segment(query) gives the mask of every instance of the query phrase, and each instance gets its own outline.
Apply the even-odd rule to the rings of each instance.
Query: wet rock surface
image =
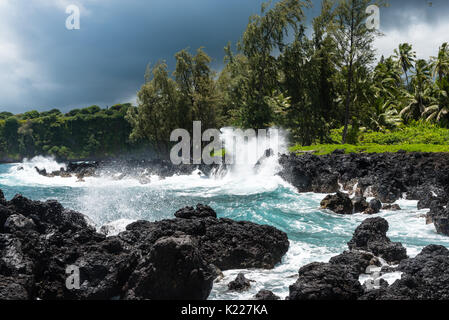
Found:
[[[375,214],[380,212],[380,211],[382,208],[382,204],[380,200],[376,199],[372,199],[369,203],[369,207]]]
[[[260,300],[271,301],[280,300],[280,297],[276,295],[271,291],[267,290],[261,290],[254,296],[255,300]]]
[[[414,258],[403,260],[399,265],[398,269],[403,272],[401,279],[396,281],[390,286],[371,291],[359,298],[363,300],[449,300],[449,251],[446,247],[435,245],[431,245],[424,248],[419,255]]]
[[[449,251],[446,247],[437,245],[430,245],[424,248],[419,255],[414,258],[407,258],[405,250],[399,244],[390,242],[386,235],[388,228],[388,223],[381,218],[368,218],[356,230],[352,239],[348,244],[350,250],[330,259],[329,263],[312,263],[301,268],[297,282],[290,286],[290,293],[288,299],[293,300],[431,300],[449,300]],[[401,272],[400,279],[391,284],[382,278],[376,278],[375,286],[360,285],[359,278],[361,274],[368,273],[370,267],[380,270],[379,275],[386,275],[393,272]],[[387,253],[383,258],[390,257],[391,265],[384,265],[378,256]],[[394,250],[389,249],[393,244]]]
[[[161,160],[157,159],[151,160],[131,160],[114,160],[92,161],[68,162],[65,168],[51,172],[47,172],[46,169],[35,167],[36,171],[41,175],[47,177],[61,177],[65,178],[74,177],[81,181],[88,177],[97,177],[103,175],[113,176],[116,180],[121,180],[125,178],[134,178],[139,180],[141,184],[147,184],[151,182],[151,176],[156,175],[161,178],[170,177],[177,174],[191,175],[195,170],[201,170],[204,174],[209,175],[211,171],[217,169],[218,165],[174,165],[170,160]]]
[[[251,281],[247,279],[243,273],[239,273],[236,278],[235,280],[231,281],[228,285],[228,290],[231,291],[235,291],[239,292],[247,290],[251,287]]]
[[[325,263],[313,263],[302,267],[299,271],[299,278],[289,289],[289,300],[354,300],[363,294],[363,289],[358,280],[351,271],[345,265]]]
[[[383,204],[382,210],[394,211],[398,211],[402,210],[400,206],[397,204],[385,204],[384,206]]]
[[[97,233],[81,213],[65,209],[57,201],[37,202],[18,195],[8,202],[0,195],[0,299],[176,299],[207,299],[218,270],[249,268],[273,268],[287,251],[289,244],[286,234],[274,228],[247,222],[239,222],[228,219],[217,219],[216,214],[210,207],[199,205],[195,208],[185,208],[177,212],[190,213],[178,215],[184,217],[155,222],[139,221],[128,225],[125,231],[110,237]],[[79,270],[79,282],[75,281],[73,268]]]
[[[386,235],[388,228],[388,222],[381,218],[368,218],[356,230],[348,246],[350,250],[332,258],[328,263],[312,263],[301,268],[298,274],[298,279],[289,289],[289,300],[349,300],[364,299],[371,297],[378,298],[380,290],[389,289],[388,284],[385,280],[379,279],[380,289],[376,290],[361,285],[359,279],[360,275],[369,273],[370,267],[388,272],[395,272],[397,268],[382,268],[382,258],[393,264],[401,262],[399,270],[403,272],[408,261],[415,261],[407,258],[406,251],[400,243],[392,243]]]
[[[281,261],[283,255],[288,251],[289,245],[287,235],[273,227],[244,221],[236,221],[224,218],[219,219],[210,217],[195,219],[180,218],[172,220],[164,220],[156,222],[138,221],[127,226],[125,231],[118,235],[125,242],[133,243],[135,240],[145,246],[153,243],[159,238],[181,233],[195,237],[198,241],[198,246],[202,256],[209,262],[223,271],[232,269],[261,268],[271,269]]]
[[[332,211],[335,213],[345,215],[354,214],[354,207],[352,201],[348,195],[344,193],[338,191],[336,194],[327,196],[322,200],[320,205],[322,209],[327,209]]]
[[[353,250],[362,250],[370,252],[377,256],[382,258],[390,263],[395,263],[407,258],[406,250],[401,243],[393,242],[386,235],[389,227],[388,222],[384,219],[379,217],[366,219],[360,226],[358,226],[355,231],[353,237],[348,243],[349,248]]]
[[[309,154],[299,155],[282,155],[279,161],[282,167],[279,175],[296,187],[299,192],[335,193],[340,189],[339,182],[348,192],[352,192],[356,181],[357,187],[355,191],[360,194],[369,193],[384,203],[392,203],[399,200],[405,192],[409,200],[421,200],[426,203],[429,195],[441,199],[442,203],[447,203],[449,199],[449,157],[442,153],[393,153],[371,154],[344,154],[334,153],[329,155],[317,156]]]
[[[188,219],[195,218],[204,218],[208,217],[217,218],[217,216],[214,210],[208,206],[207,206],[199,204],[195,207],[197,208],[190,207],[186,207],[175,212],[175,217],[180,218]]]
[[[433,202],[430,212],[426,215],[427,223],[433,223],[437,232],[444,235],[449,236],[449,209],[448,207],[444,207],[438,203]]]
[[[352,199],[354,209],[354,213],[361,213],[368,209],[369,208],[369,204],[366,200],[366,197],[361,196],[357,196]]]

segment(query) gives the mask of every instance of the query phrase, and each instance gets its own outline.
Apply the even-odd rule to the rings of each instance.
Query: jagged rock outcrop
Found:
[[[449,236],[449,207],[444,207],[437,202],[433,202],[435,203],[432,203],[430,212],[426,215],[427,223],[433,223],[437,232],[444,235]]]
[[[397,204],[385,204],[384,206],[383,204],[382,210],[397,211],[398,211],[402,210],[400,206]]]
[[[360,196],[355,196],[352,200],[354,209],[354,213],[360,213],[364,212],[369,208],[369,204],[366,200],[366,197]]]
[[[239,292],[247,290],[251,287],[251,281],[247,279],[243,273],[239,273],[235,279],[228,284],[228,290],[231,291],[237,291]]]
[[[386,235],[389,227],[388,223],[385,219],[378,217],[374,218],[370,218],[363,221],[361,225],[357,227],[352,238],[348,243],[349,248],[353,250],[362,250],[370,252],[377,256],[382,258],[391,263],[397,263],[407,258],[406,249],[399,243],[392,242]]]
[[[155,242],[151,249],[148,257],[144,257],[138,264],[131,275],[125,287],[125,299],[175,299],[179,300],[186,299],[202,300],[207,298],[212,288],[213,280],[213,274],[208,264],[202,257],[197,244],[197,240],[190,236],[186,235],[166,237],[161,238]],[[172,278],[176,274],[176,279]]]
[[[286,234],[274,228],[247,222],[239,222],[228,219],[217,219],[216,214],[209,206],[198,205],[195,209],[188,207],[177,212],[180,218],[155,222],[139,221],[128,225],[126,231],[110,237],[97,233],[94,227],[88,224],[83,214],[65,209],[56,201],[38,202],[19,195],[7,202],[0,192],[0,299],[183,299],[206,299],[211,291],[213,281],[219,270],[246,268],[273,268],[288,250],[289,243]],[[79,282],[73,280],[78,275]]]
[[[380,212],[380,211],[382,208],[382,204],[380,200],[376,199],[372,199],[369,203],[369,207],[375,214]]]
[[[186,207],[179,210],[173,215],[178,218],[188,219],[195,218],[204,218],[208,217],[217,218],[216,212],[209,207],[210,206],[206,206],[199,204],[195,207],[197,208],[190,207]]]
[[[172,220],[164,220],[156,222],[138,221],[127,226],[126,231],[119,234],[120,238],[127,242],[133,243],[134,241],[148,245],[153,243],[159,238],[181,233],[195,237],[198,241],[198,247],[205,260],[222,270],[253,268],[265,268],[270,269],[280,262],[289,247],[289,241],[285,233],[273,227],[244,221],[236,221],[224,218],[219,219],[211,217],[206,217],[200,219],[180,218]],[[204,211],[209,212],[210,208]]]
[[[330,259],[329,263],[312,263],[305,266],[300,269],[298,279],[294,284],[289,287],[289,300],[355,300],[368,295],[374,295],[371,292],[367,293],[368,288],[362,286],[359,281],[359,276],[367,272],[370,266],[380,268],[383,265],[379,258],[380,257],[392,263],[397,263],[407,258],[406,251],[400,243],[392,243],[385,234],[388,230],[388,225],[387,221],[381,218],[368,218],[355,231],[352,239],[348,244],[350,250],[343,253]],[[384,281],[379,281],[381,288],[385,289],[389,285]]]
[[[339,190],[339,183],[345,187],[347,191],[352,192],[352,188],[357,181],[357,189],[361,194],[365,193],[377,198],[383,203],[392,203],[400,199],[405,192],[409,200],[426,200],[430,192],[446,204],[449,199],[449,159],[445,153],[410,153],[400,152],[398,153],[364,154],[341,154],[337,153],[321,156],[317,156],[309,154],[299,155],[290,154],[281,156],[279,161],[282,168],[279,175],[296,187],[299,192],[317,192],[334,193]]]
[[[352,201],[347,194],[338,191],[336,194],[326,196],[321,202],[321,208],[330,210],[338,214],[347,215],[352,214],[354,213],[354,209]]]
[[[100,176],[103,174],[114,177],[119,180],[131,177],[139,180],[143,184],[148,184],[151,180],[151,175],[156,175],[162,178],[169,177],[178,174],[191,174],[198,169],[207,175],[213,170],[217,168],[217,165],[188,165],[184,164],[178,165],[174,165],[171,161],[158,159],[146,160],[132,160],[116,159],[114,160],[76,162],[69,162],[66,167],[56,171],[49,172],[44,168],[35,168],[40,175],[47,177],[75,177],[80,181],[84,181],[84,178]]]
[[[396,281],[390,286],[371,291],[359,298],[363,300],[449,300],[449,250],[445,247],[437,245],[429,245],[423,249],[419,255],[414,258],[403,260],[397,269],[403,272],[401,279]]]
[[[347,270],[350,270],[354,277],[358,277],[361,274],[365,273],[366,269],[370,266],[379,266],[381,265],[378,259],[371,253],[365,251],[351,250],[343,253],[330,259],[329,263],[335,265],[341,265],[346,266]]]
[[[261,290],[254,296],[255,300],[267,301],[271,301],[280,300],[280,297],[276,295],[271,291],[267,290]]]
[[[354,300],[363,294],[363,289],[357,278],[353,275],[352,269],[340,264],[320,263],[313,263],[302,267],[299,271],[298,281],[289,287],[289,300]]]

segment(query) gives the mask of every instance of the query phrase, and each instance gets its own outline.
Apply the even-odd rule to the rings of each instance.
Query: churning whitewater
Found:
[[[224,278],[216,279],[209,299],[250,299],[261,289],[271,290],[280,297],[288,296],[288,286],[293,283],[300,267],[311,262],[326,261],[345,250],[354,230],[367,217],[362,214],[339,216],[320,209],[320,203],[325,194],[298,193],[296,189],[277,175],[280,169],[277,154],[286,152],[286,141],[281,135],[276,143],[271,141],[261,144],[253,139],[243,141],[235,147],[233,152],[241,154],[247,152],[252,160],[236,164],[226,170],[223,166],[208,177],[198,170],[189,175],[177,175],[163,179],[157,176],[150,176],[150,183],[142,184],[138,179],[105,172],[99,177],[87,177],[81,181],[75,178],[47,177],[39,175],[35,168],[45,169],[49,172],[58,170],[65,165],[48,158],[38,157],[16,164],[0,164],[0,187],[8,199],[19,193],[34,200],[55,199],[68,208],[84,213],[98,229],[107,224],[113,234],[124,230],[127,224],[137,220],[154,221],[173,218],[173,213],[181,208],[202,203],[211,206],[220,217],[249,221],[273,226],[287,233],[291,247],[280,264],[272,270],[234,270],[224,272]],[[449,246],[449,238],[437,234],[433,225],[426,225],[423,216],[428,210],[417,210],[417,201],[399,200],[400,211],[383,211],[379,214],[391,224],[388,234],[392,241],[402,242],[410,256],[416,255],[422,248],[431,243]],[[248,279],[253,280],[250,290],[243,292],[229,292],[226,285],[242,271]],[[269,147],[274,151],[274,156],[265,158],[259,165],[255,165]],[[230,135],[225,132],[222,137],[225,147]],[[385,280],[391,283],[397,278],[391,276]]]

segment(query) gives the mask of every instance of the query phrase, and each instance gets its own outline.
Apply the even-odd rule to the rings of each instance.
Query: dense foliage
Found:
[[[190,129],[192,120],[201,120],[208,126],[234,125],[239,127],[256,129],[277,126],[287,129],[295,142],[305,146],[320,143],[335,143],[332,132],[338,129],[343,143],[357,144],[359,132],[384,132],[415,121],[431,122],[444,127],[448,126],[449,97],[449,48],[447,44],[442,45],[437,56],[429,61],[416,59],[416,54],[410,44],[398,44],[398,49],[388,58],[383,57],[375,64],[376,53],[373,43],[380,33],[366,26],[366,8],[373,3],[383,7],[384,2],[365,0],[323,0],[321,4],[321,14],[312,20],[311,32],[307,32],[305,10],[311,6],[311,1],[283,0],[275,3],[267,2],[262,7],[261,14],[250,17],[248,25],[237,45],[237,52],[233,52],[229,43],[225,48],[225,65],[217,78],[209,67],[210,58],[200,49],[194,58],[184,50],[176,55],[177,61],[176,70],[171,77],[164,64],[158,64],[152,69],[153,78],[143,86],[139,94],[139,106],[130,117],[133,121],[136,136],[144,136],[157,143],[164,139],[168,140],[170,129],[179,127]]]
[[[56,109],[46,112],[29,111],[23,114],[13,115],[9,113],[0,113],[0,152],[2,160],[15,160],[25,157],[32,157],[36,155],[52,155],[58,158],[69,159],[99,158],[117,155],[131,151],[137,146],[129,144],[129,136],[131,132],[131,126],[125,119],[126,112],[131,107],[130,103],[121,105],[115,105],[106,109],[101,109],[97,106],[73,110],[65,114]]]
[[[363,130],[358,131],[356,136],[352,137],[355,142],[352,144],[342,144],[342,134],[343,128],[331,130],[330,138],[333,144],[318,144],[310,146],[306,146],[296,145],[291,148],[291,151],[298,152],[312,152],[318,154],[324,154],[332,152],[337,149],[344,149],[347,153],[354,152],[373,152],[377,153],[386,152],[397,152],[398,150],[428,152],[449,152],[449,129],[443,128],[435,124],[424,122],[413,122],[406,125],[402,124],[392,130],[377,131]]]

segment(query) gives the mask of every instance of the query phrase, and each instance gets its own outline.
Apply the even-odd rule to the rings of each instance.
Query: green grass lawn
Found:
[[[331,130],[331,140],[334,144],[321,144],[304,147],[300,145],[296,145],[290,148],[290,152],[313,151],[316,155],[328,154],[337,149],[344,149],[346,153],[376,153],[395,152],[402,150],[409,152],[449,152],[449,129],[439,127],[439,126],[423,122],[414,122],[408,125],[402,125],[393,131],[387,130],[380,132],[375,132],[364,130],[360,130],[356,137],[351,138],[357,143],[349,144],[341,144],[341,139],[343,128]]]
[[[396,152],[400,150],[404,150],[408,152],[449,152],[449,145],[420,144],[407,144],[391,145],[369,144],[360,145],[338,144],[325,144],[321,145],[314,145],[306,147],[296,145],[290,148],[290,152],[315,151],[314,154],[319,155],[327,154],[332,153],[335,149],[344,149],[346,153],[375,153]]]

